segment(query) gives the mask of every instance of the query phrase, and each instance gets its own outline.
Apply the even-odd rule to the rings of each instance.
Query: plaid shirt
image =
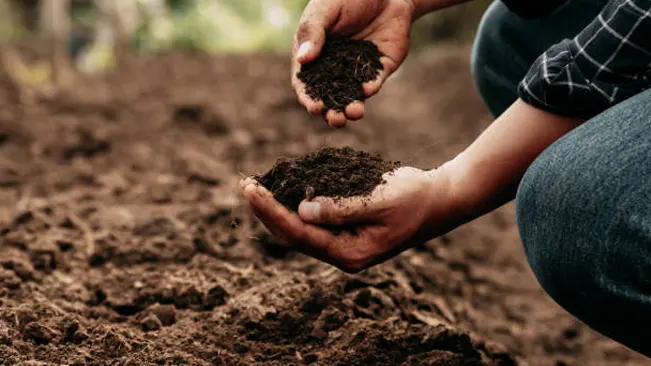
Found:
[[[587,119],[651,87],[651,0],[610,0],[598,16],[573,39],[566,39],[554,45],[538,58],[518,87],[518,93],[521,99],[534,106],[553,113],[576,118]]]

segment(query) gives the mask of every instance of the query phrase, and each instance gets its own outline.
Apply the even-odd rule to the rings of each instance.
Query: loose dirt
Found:
[[[279,159],[268,173],[255,178],[271,192],[278,201],[293,211],[297,211],[299,205],[302,200],[320,196],[336,198],[356,197],[365,197],[371,194],[377,186],[384,183],[383,175],[398,167],[399,163],[385,161],[378,155],[355,150],[349,147],[338,148],[330,147],[325,147],[316,152],[292,159]]]
[[[380,59],[383,55],[373,42],[365,40],[357,40],[340,37],[332,37],[327,39],[319,56],[316,60],[310,63],[301,65],[301,70],[296,76],[305,83],[308,96],[317,101],[323,101],[327,110],[343,111],[347,105],[355,101],[365,101],[365,96],[362,84],[376,79],[383,68]]]
[[[170,55],[138,60],[100,79],[81,79],[74,91],[54,99],[18,93],[0,78],[0,365],[536,365],[645,365],[648,361],[588,329],[554,304],[533,279],[523,256],[510,205],[444,236],[361,273],[350,275],[276,244],[249,210],[237,187],[240,178],[252,172],[265,173],[278,157],[299,157],[325,146],[348,146],[409,165],[431,169],[456,154],[491,121],[472,87],[466,50],[438,51],[410,61],[376,97],[367,101],[367,118],[341,131],[319,123],[297,104],[288,82],[289,59],[287,55],[224,56]]]

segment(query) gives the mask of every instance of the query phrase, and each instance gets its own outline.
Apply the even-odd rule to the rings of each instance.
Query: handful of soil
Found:
[[[354,101],[364,101],[365,97],[362,84],[376,79],[383,68],[380,59],[383,55],[372,41],[356,40],[339,37],[333,37],[327,39],[321,53],[317,59],[310,63],[301,65],[301,69],[297,76],[306,86],[306,92],[308,96],[317,101],[323,101],[327,110],[343,111],[347,105]]]
[[[326,147],[314,153],[294,159],[279,159],[270,171],[261,176],[257,176],[256,180],[269,190],[279,202],[293,211],[297,211],[299,205],[302,200],[320,196],[339,198],[370,195],[376,186],[385,183],[381,175],[399,168],[399,163],[385,161],[379,156],[355,150],[349,147],[340,148]]]

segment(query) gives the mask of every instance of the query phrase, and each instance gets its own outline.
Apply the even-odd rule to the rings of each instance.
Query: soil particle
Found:
[[[143,330],[146,331],[154,331],[159,330],[161,329],[163,325],[160,319],[154,314],[150,314],[141,321],[141,325]]]
[[[311,364],[317,361],[318,360],[318,356],[314,354],[307,354],[309,355],[305,355],[303,358],[305,364]]]
[[[48,327],[40,323],[36,322],[33,322],[26,324],[23,330],[23,337],[27,340],[31,340],[37,344],[41,345],[50,343],[56,336],[56,332]]]
[[[104,351],[107,356],[113,358],[122,356],[127,353],[131,351],[132,347],[128,342],[125,337],[113,331],[109,331],[101,338],[101,342]]]
[[[301,70],[296,76],[306,84],[306,93],[314,100],[324,102],[326,109],[343,111],[347,105],[355,101],[365,101],[365,96],[362,84],[376,79],[383,68],[380,59],[383,55],[372,41],[348,39],[341,37],[330,37],[326,41],[320,55],[315,61],[301,66]]]
[[[17,289],[21,286],[22,282],[20,278],[12,271],[0,267],[0,292],[4,288],[11,290]]]
[[[175,300],[175,304],[179,309],[183,309],[190,308],[195,309],[200,308],[203,302],[203,295],[195,286],[191,285],[181,289],[179,294]]]
[[[224,288],[218,285],[209,289],[204,297],[203,302],[203,310],[212,310],[216,307],[221,306],[225,304],[228,298],[228,294]]]
[[[176,322],[176,308],[172,305],[166,305],[156,304],[149,308],[150,312],[158,318],[163,326],[170,326]]]
[[[0,266],[8,270],[12,271],[23,281],[28,281],[33,280],[36,276],[34,269],[30,262],[27,261],[18,257],[7,257],[5,258],[0,258]]]
[[[63,342],[70,342],[79,344],[90,337],[88,335],[82,328],[79,321],[72,319],[66,319],[63,324]]]
[[[278,159],[270,171],[256,179],[273,194],[278,201],[293,211],[297,211],[300,202],[306,199],[306,192],[310,192],[307,197],[321,196],[337,198],[353,197],[358,196],[362,197],[370,195],[377,186],[384,183],[383,175],[397,168],[400,163],[384,161],[380,156],[353,149],[349,147],[340,148],[326,147],[313,153],[294,159]]]

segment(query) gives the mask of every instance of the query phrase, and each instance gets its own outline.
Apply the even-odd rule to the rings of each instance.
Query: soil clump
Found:
[[[376,79],[383,68],[380,59],[383,55],[373,42],[365,40],[357,40],[340,37],[333,37],[327,39],[320,55],[315,61],[301,66],[301,70],[296,76],[306,84],[306,94],[316,101],[323,101],[327,110],[343,111],[347,105],[354,101],[365,101],[365,96],[362,84]]]
[[[293,211],[297,211],[301,201],[318,196],[332,197],[337,199],[357,196],[364,197],[369,196],[377,186],[384,183],[383,175],[397,168],[400,163],[385,161],[381,156],[361,151],[348,147],[339,148],[331,147],[325,147],[313,153],[294,159],[279,159],[270,171],[256,179],[275,196],[278,201]]]

